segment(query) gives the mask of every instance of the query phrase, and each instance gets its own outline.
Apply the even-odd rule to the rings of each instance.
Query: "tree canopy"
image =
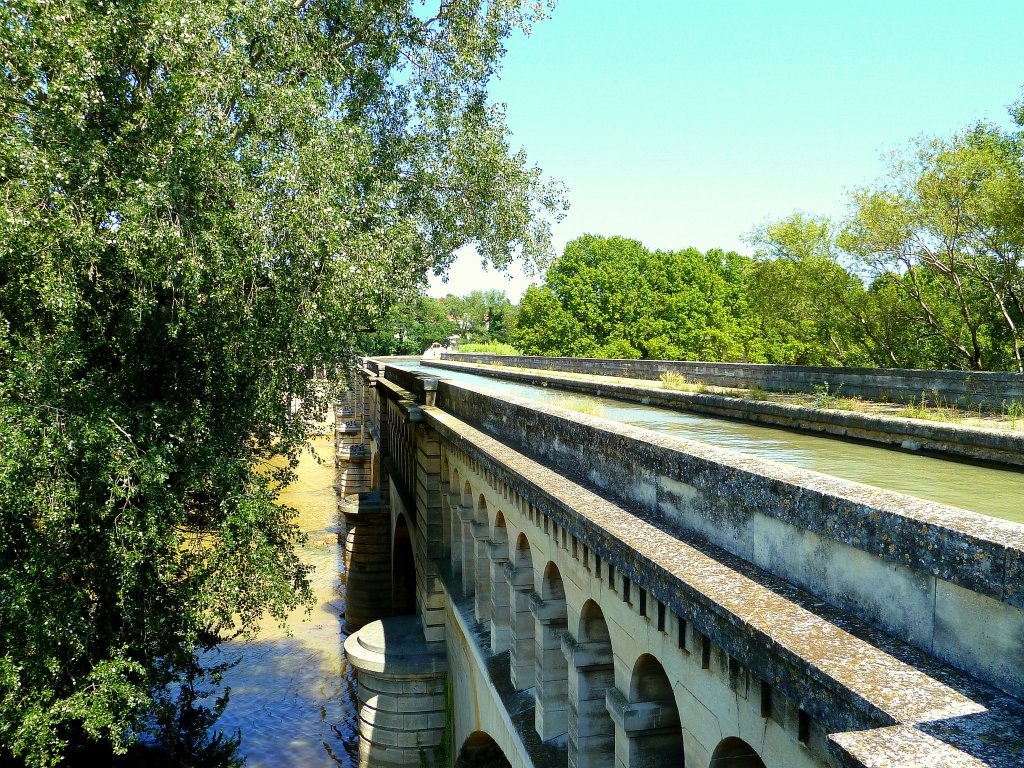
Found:
[[[628,358],[686,358],[731,359],[744,355],[749,334],[744,324],[745,310],[741,289],[744,261],[739,255],[715,250],[703,254],[694,249],[650,252],[640,242],[618,237],[604,238],[587,234],[567,244],[564,254],[547,270],[544,286],[533,286],[523,294],[513,340],[525,353]]]
[[[543,284],[524,293],[513,339],[528,354],[718,360],[818,365],[843,365],[1024,371],[1024,101],[1013,108],[1016,129],[1006,130],[984,122],[970,127],[951,138],[917,141],[895,159],[886,177],[849,195],[849,214],[836,219],[800,213],[758,227],[748,239],[756,250],[752,258],[718,251],[649,251],[635,240],[588,235],[573,241],[548,270]]]
[[[1018,113],[1018,130],[1008,131],[980,122],[949,139],[920,140],[895,159],[886,178],[850,194],[848,215],[834,222],[796,214],[760,229],[752,239],[759,249],[762,275],[789,270],[794,276],[785,292],[797,307],[806,307],[818,320],[814,332],[828,334],[839,359],[868,360],[876,365],[1024,371],[1024,129]]]
[[[502,109],[487,100],[487,84],[499,67],[505,38],[544,16],[542,3],[510,1],[445,0],[432,10],[418,3],[302,0],[279,2],[13,0],[0,5],[0,507],[0,756],[39,767],[73,759],[89,747],[121,753],[143,736],[163,740],[169,750],[210,747],[194,718],[197,651],[253,628],[265,611],[280,616],[309,598],[291,512],[274,501],[290,470],[262,473],[257,466],[275,454],[294,458],[331,391],[315,374],[339,375],[362,329],[377,327],[398,301],[414,294],[429,270],[444,271],[455,249],[471,243],[495,267],[516,256],[543,265],[550,246],[550,220],[564,208],[559,189],[509,147]]]

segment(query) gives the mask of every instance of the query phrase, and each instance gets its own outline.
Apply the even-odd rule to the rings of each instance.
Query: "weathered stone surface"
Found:
[[[514,381],[555,387],[569,391],[602,396],[674,410],[687,411],[804,431],[858,439],[893,446],[1020,466],[1024,466],[1024,435],[1018,432],[887,416],[876,414],[815,408],[793,404],[739,399],[715,394],[668,390],[658,386],[638,384],[634,385],[569,378],[548,372],[536,374],[499,368],[484,368],[458,363],[431,361],[429,365]]]
[[[1015,585],[1005,583],[1008,552],[1024,552],[1024,525],[992,518],[689,441],[509,397],[498,398],[471,388],[442,381],[438,389],[441,406],[528,450],[568,476],[585,479],[637,511],[682,526],[680,533],[698,534],[895,634],[931,652],[932,616],[922,632],[920,612],[894,612],[888,595],[877,587],[902,571],[889,563],[919,574],[903,581],[900,591],[917,590],[925,612],[934,577],[999,600],[1006,611],[1019,612],[1020,607],[1001,600]],[[843,557],[824,557],[813,560],[774,557],[769,547],[756,551],[753,521],[769,517],[786,526],[774,538],[801,537],[806,530],[839,545],[834,552],[858,550],[873,557],[859,558],[867,570],[860,580],[842,577]],[[980,661],[991,649],[962,644],[945,659],[979,675],[985,670]],[[558,524],[585,543],[578,512],[556,513]],[[985,678],[1024,695],[1023,672],[1008,678]],[[635,581],[636,564],[628,559],[615,567]],[[676,508],[675,515],[665,516],[665,507]]]
[[[818,719],[839,732],[900,722],[920,724],[938,721],[954,723],[986,713],[1024,714],[1022,705],[870,628],[709,544],[696,547],[651,521],[642,519],[548,468],[435,409],[426,416],[452,442],[475,457],[503,482],[508,482],[548,518],[569,529],[594,552],[683,617],[763,679],[771,680]],[[960,732],[955,725],[950,727],[961,744],[971,742],[970,731]]]
[[[914,402],[937,393],[943,402],[976,408],[980,406],[998,410],[1004,403],[1024,399],[1024,375],[1006,372],[981,372],[770,365],[764,364],[642,360],[620,360],[443,353],[442,360],[469,363],[497,364],[514,367],[654,380],[669,371],[716,386],[748,388],[757,387],[766,391],[793,392],[813,392],[826,382],[833,392],[841,390],[844,395],[894,402]]]
[[[448,665],[442,648],[428,643],[421,630],[419,617],[402,616],[371,622],[345,640],[346,657],[356,670],[358,681],[360,752],[360,768],[419,765],[442,768],[444,754],[432,748],[443,743],[447,721],[445,683]]]
[[[931,633],[910,638],[922,646],[956,642],[957,609],[997,606],[990,628],[1003,634],[1019,575],[1018,546],[943,515],[950,508],[890,509],[888,498],[858,494],[858,489],[767,467],[671,441],[651,440],[639,430],[609,430],[602,421],[453,390],[438,386],[438,403],[463,417],[470,413],[484,432],[435,407],[423,407],[424,425],[441,437],[442,474],[454,465],[491,510],[503,511],[510,542],[526,535],[533,559],[516,548],[513,563],[493,563],[489,538],[482,551],[460,554],[484,562],[491,591],[505,578],[513,653],[492,655],[491,629],[473,621],[473,601],[447,567],[438,576],[447,601],[445,639],[449,654],[472,679],[455,694],[456,746],[497,697],[502,709],[485,715],[515,766],[539,765],[537,746],[554,747],[552,764],[629,766],[633,768],[663,736],[671,759],[681,754],[678,736],[682,716],[687,764],[708,765],[720,739],[733,733],[751,743],[770,765],[984,765],[1020,768],[1022,703],[859,621],[855,613],[875,621],[878,604],[924,595],[909,622],[932,621]],[[606,693],[628,689],[636,654],[648,652],[665,664],[676,701],[622,703],[616,728],[610,727]],[[565,580],[568,624],[536,622],[529,603],[534,589],[545,589],[553,561]],[[598,601],[614,646],[574,642],[583,596]],[[788,569],[811,581],[825,568],[822,590],[852,603],[842,611],[771,573]],[[939,579],[935,570],[959,568],[956,558],[986,560],[980,541],[997,554],[965,575],[993,591]],[[872,574],[862,592],[876,591],[875,606],[858,607],[857,573]],[[940,546],[935,535],[958,540],[907,564],[906,552]],[[533,458],[493,438],[518,433]],[[978,625],[958,642],[992,643]],[[951,631],[935,632],[940,611],[952,617]],[[503,674],[507,693],[495,695],[491,687]],[[516,694],[516,675],[525,686],[528,666],[530,691]],[[825,522],[803,519],[816,504]],[[720,547],[712,538],[717,530],[729,530]],[[543,617],[546,599],[532,608]],[[535,740],[558,733],[548,745]],[[890,549],[870,551],[878,540]],[[768,570],[750,563],[762,559]]]

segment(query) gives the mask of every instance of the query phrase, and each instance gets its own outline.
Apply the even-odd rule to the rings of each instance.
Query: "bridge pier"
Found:
[[[472,507],[460,504],[457,508],[457,517],[460,522],[461,562],[461,579],[462,589],[465,594],[472,594],[476,584],[475,549],[475,540],[472,530],[474,519],[474,513]]]
[[[376,492],[363,492],[345,496],[340,505],[345,527],[344,562],[347,576],[345,610],[346,625],[351,630],[357,629],[370,622],[389,616],[392,612],[391,516],[389,503]]]
[[[498,654],[510,649],[511,645],[511,602],[509,586],[505,576],[505,567],[509,562],[508,553],[507,534],[503,540],[489,542],[488,553],[491,575],[490,593],[491,599],[491,648],[493,653]],[[504,525],[495,527],[504,534]]]
[[[562,649],[569,666],[569,731],[568,762],[569,768],[603,768],[613,763],[615,751],[615,730],[605,704],[606,691],[614,686],[614,663],[607,627],[599,608],[591,601],[585,607],[582,619],[579,643],[567,631],[562,637]]]
[[[550,563],[544,574],[541,594],[531,594],[530,609],[536,622],[536,643],[535,716],[536,730],[542,741],[549,741],[566,735],[568,731],[568,682],[566,658],[562,650],[562,636],[567,630],[567,610],[562,582],[557,567]]]
[[[534,618],[530,609],[530,598],[533,593],[533,570],[514,566],[510,563],[505,563],[505,575],[511,591],[511,633],[510,674],[513,687],[519,690],[527,690],[533,687],[535,682],[535,661]]]
[[[615,731],[615,768],[677,768],[682,765],[684,757],[678,711],[673,701],[659,701],[629,702],[616,688],[609,688],[606,693],[606,707],[614,723]]]
[[[462,522],[458,511],[462,494],[458,486],[458,473],[456,472],[448,497],[448,523],[450,527],[449,540],[449,563],[452,574],[456,576],[461,575],[463,553],[462,546]]]
[[[336,451],[340,453],[351,447],[363,445],[362,427],[359,421],[354,419],[353,409],[347,408],[338,409],[341,418],[346,419],[335,423],[335,435]]]
[[[448,714],[446,687],[447,663],[443,647],[427,643],[416,615],[389,618],[368,624],[345,640],[345,653],[358,674],[359,735],[359,768],[407,768],[412,765],[427,768],[447,768],[448,758],[445,742]]]
[[[342,448],[336,448],[335,460],[336,472],[336,485],[339,496],[343,497],[360,492],[371,490],[371,456],[363,445],[352,445]]]
[[[476,520],[470,525],[474,541],[475,557],[474,609],[477,622],[485,622],[491,620],[491,601],[490,584],[491,580],[490,547],[489,533],[487,523]]]

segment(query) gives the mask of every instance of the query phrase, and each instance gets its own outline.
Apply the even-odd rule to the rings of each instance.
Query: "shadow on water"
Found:
[[[224,684],[232,688],[230,704],[216,727],[230,733],[241,730],[241,751],[250,767],[273,766],[343,766],[353,768],[358,764],[357,716],[353,675],[340,650],[345,635],[337,633],[338,648],[317,648],[298,638],[280,638],[240,643],[217,654],[226,660],[240,659],[239,665],[225,673]]]
[[[358,765],[358,727],[354,672],[344,656],[345,626],[343,543],[335,496],[333,458],[330,440],[318,438],[315,450],[321,461],[306,453],[300,459],[296,481],[282,492],[281,501],[299,512],[297,523],[309,538],[299,549],[300,560],[314,567],[309,579],[317,602],[308,616],[301,610],[290,616],[283,630],[272,621],[265,621],[257,639],[226,643],[208,656],[209,663],[238,662],[224,674],[223,685],[231,688],[230,703],[215,727],[229,734],[241,731],[240,751],[250,768],[265,768],[288,765],[297,768],[353,768]]]

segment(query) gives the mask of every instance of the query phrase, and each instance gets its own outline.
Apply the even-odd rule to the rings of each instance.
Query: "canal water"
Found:
[[[521,397],[544,403],[564,406],[567,400],[588,403],[598,415],[608,419],[717,446],[932,501],[940,502],[994,517],[1024,523],[1024,472],[945,459],[924,454],[690,413],[680,412],[511,382],[404,361],[397,366],[497,393]]]
[[[333,448],[330,438],[320,437],[314,442],[315,455],[304,451],[297,468],[297,479],[281,493],[280,501],[298,511],[298,525],[308,536],[308,542],[299,549],[302,560],[315,568],[310,577],[317,602],[310,615],[296,610],[283,630],[272,619],[265,620],[255,641],[224,643],[214,661],[238,661],[237,665],[225,673],[223,683],[231,688],[230,702],[216,726],[228,734],[242,730],[241,752],[249,768],[329,768],[358,766],[357,711],[354,699],[354,674],[344,658],[344,570],[334,483]]]

